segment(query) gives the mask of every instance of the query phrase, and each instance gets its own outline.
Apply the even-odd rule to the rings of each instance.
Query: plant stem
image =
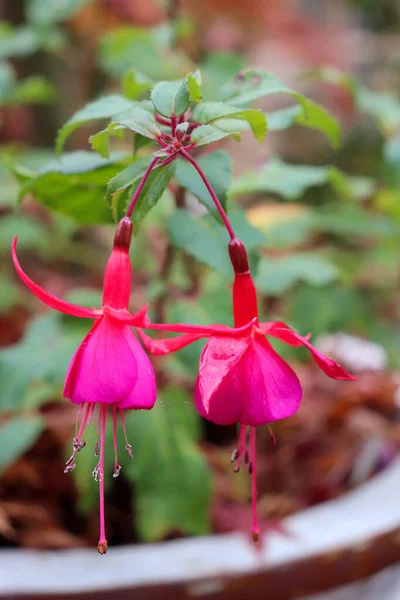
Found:
[[[134,208],[142,190],[151,172],[155,165],[159,161],[159,157],[154,157],[146,170],[138,187],[131,201],[127,211],[126,216],[130,218],[132,214]]]
[[[220,215],[225,226],[231,239],[235,239],[236,236],[223,207],[215,193],[206,176],[197,162],[183,147],[180,151],[181,155],[192,164],[199,174],[212,198]]]

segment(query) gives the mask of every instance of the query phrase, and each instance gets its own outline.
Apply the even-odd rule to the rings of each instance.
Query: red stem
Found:
[[[171,115],[171,127],[172,135],[175,135],[177,122],[177,118],[173,115],[172,117]]]
[[[209,182],[207,178],[201,168],[196,161],[183,147],[180,151],[181,155],[192,164],[199,174],[212,198],[220,215],[227,230],[231,239],[236,238],[234,231],[230,223],[225,211],[220,202]]]
[[[163,125],[165,125],[169,127],[171,127],[171,121],[163,117],[158,114],[156,114],[156,117],[155,117],[157,121],[158,122]]]
[[[155,165],[159,161],[159,157],[154,157],[146,170],[138,187],[131,201],[127,211],[126,216],[130,218],[132,214],[134,208],[142,190],[151,172]]]

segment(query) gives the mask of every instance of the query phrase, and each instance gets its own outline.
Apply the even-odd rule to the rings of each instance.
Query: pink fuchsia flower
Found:
[[[127,453],[132,457],[132,449],[127,439],[124,418],[124,410],[152,409],[156,399],[156,390],[154,373],[150,360],[135,336],[130,326],[146,327],[149,323],[145,307],[135,315],[128,312],[131,284],[131,269],[129,250],[132,233],[131,219],[124,217],[116,230],[113,249],[105,270],[102,307],[98,310],[81,307],[64,301],[48,293],[32,281],[22,270],[16,254],[17,237],[13,241],[12,256],[18,275],[28,288],[45,304],[65,314],[94,320],[92,327],[73,357],[67,373],[63,395],[79,406],[77,433],[73,441],[73,452],[66,464],[65,473],[75,468],[75,456],[85,445],[86,432],[97,411],[97,433],[101,439],[96,443],[95,455],[99,457],[93,475],[99,483],[100,493],[100,536],[98,546],[99,553],[104,554],[107,549],[104,512],[104,450],[106,419],[111,414],[114,434],[114,477],[118,476],[120,469],[117,456],[117,419],[120,418],[125,437]]]
[[[345,372],[341,366],[317,350],[309,341],[308,337],[303,337],[281,322],[259,323],[256,290],[249,270],[246,251],[242,243],[234,237],[229,246],[230,254],[235,273],[233,288],[233,305],[235,330],[247,325],[241,336],[222,336],[215,332],[206,344],[200,359],[199,372],[195,386],[195,404],[201,416],[220,425],[240,423],[239,444],[232,456],[232,462],[236,462],[235,471],[239,470],[242,459],[246,463],[252,476],[253,538],[257,541],[259,534],[256,507],[257,490],[256,479],[256,428],[290,416],[298,410],[302,395],[301,383],[293,370],[273,348],[266,336],[275,337],[293,346],[306,346],[317,364],[331,379],[350,380],[355,378]],[[163,340],[151,340],[141,334],[148,350],[155,354],[167,354],[200,338],[187,333],[179,338]],[[247,450],[247,427],[249,431],[249,447]]]

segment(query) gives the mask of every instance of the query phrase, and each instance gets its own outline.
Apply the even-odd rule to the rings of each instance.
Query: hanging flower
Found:
[[[50,307],[69,315],[94,319],[92,327],[73,357],[67,373],[63,395],[79,406],[77,433],[73,441],[73,452],[66,464],[65,473],[74,470],[76,454],[84,448],[87,429],[96,414],[98,439],[95,448],[98,463],[93,472],[94,478],[99,481],[100,495],[100,536],[98,546],[99,553],[104,554],[107,550],[104,510],[104,450],[106,419],[109,414],[112,418],[114,438],[114,477],[118,476],[120,469],[117,454],[117,419],[120,418],[125,437],[127,453],[132,457],[132,449],[127,439],[124,418],[124,410],[151,409],[156,401],[156,390],[154,372],[148,357],[132,331],[130,324],[141,328],[149,323],[145,307],[135,315],[128,312],[131,283],[131,270],[129,251],[132,232],[132,224],[129,218],[123,218],[119,224],[115,235],[113,249],[105,270],[102,307],[98,310],[81,307],[64,301],[48,293],[32,281],[21,269],[16,253],[17,237],[13,241],[12,254],[15,267],[20,278],[37,297]]]
[[[256,428],[290,416],[298,410],[302,395],[301,383],[293,370],[273,348],[266,336],[275,337],[293,346],[306,346],[317,364],[331,379],[350,380],[355,378],[345,372],[341,366],[317,350],[308,340],[281,322],[258,323],[257,293],[249,270],[245,246],[235,237],[229,244],[230,255],[235,273],[233,288],[233,306],[236,331],[250,323],[240,336],[222,336],[215,332],[206,344],[200,359],[199,372],[195,386],[195,404],[201,416],[220,425],[240,423],[239,444],[232,456],[232,462],[236,462],[235,471],[239,470],[243,459],[252,475],[253,538],[257,540],[259,536],[256,507],[257,490],[256,477]],[[165,354],[183,347],[200,338],[188,332],[179,338],[154,340],[140,333],[148,350],[154,354]],[[179,330],[170,325],[169,331]],[[249,442],[247,438],[247,427],[249,431]],[[158,327],[165,330],[165,326]],[[180,326],[179,331],[184,331]]]
[[[97,436],[95,451],[98,462],[92,474],[99,483],[100,493],[100,534],[98,548],[100,555],[107,552],[104,509],[104,455],[106,420],[109,414],[112,419],[114,442],[114,477],[118,476],[121,468],[117,457],[117,420],[120,419],[126,443],[125,448],[132,459],[132,448],[128,441],[124,419],[124,410],[152,409],[156,399],[156,389],[154,371],[147,355],[130,328],[154,328],[146,313],[147,306],[134,315],[128,312],[131,284],[131,268],[129,253],[132,231],[132,221],[126,216],[120,222],[116,231],[113,249],[105,270],[102,307],[98,310],[78,306],[51,295],[31,280],[23,271],[19,263],[16,252],[17,237],[12,244],[12,257],[17,273],[26,286],[45,304],[63,313],[77,317],[95,319],[92,327],[73,356],[66,377],[63,395],[79,406],[76,435],[73,440],[73,451],[66,464],[64,473],[74,470],[76,456],[86,445],[85,439],[88,428],[93,419],[97,419]],[[174,325],[174,330],[189,332],[190,341],[217,333],[222,336],[227,335],[234,337],[248,331],[251,324],[236,330],[222,326],[206,327],[183,325]],[[167,325],[153,325],[157,329],[170,329]],[[182,339],[178,338],[179,346],[182,347]]]

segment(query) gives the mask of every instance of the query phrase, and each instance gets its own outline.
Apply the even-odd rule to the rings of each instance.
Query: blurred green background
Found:
[[[252,103],[266,113],[270,128],[263,143],[256,142],[244,121],[241,143],[229,138],[199,152],[198,158],[224,204],[237,231],[249,250],[264,320],[283,319],[300,332],[321,336],[344,331],[360,338],[354,352],[363,351],[362,339],[377,343],[386,354],[388,374],[399,368],[400,196],[399,7],[396,1],[338,0],[334,2],[239,0],[191,2],[108,0],[17,0],[0,4],[0,327],[0,481],[0,506],[4,507],[7,525],[0,530],[0,544],[47,547],[65,547],[90,544],[96,536],[97,486],[90,476],[95,460],[90,451],[82,452],[72,478],[61,474],[74,430],[75,409],[60,397],[69,359],[87,331],[87,323],[47,311],[18,281],[10,260],[11,239],[18,233],[20,259],[25,271],[46,289],[71,301],[89,306],[100,306],[102,277],[113,234],[110,181],[135,158],[148,154],[146,139],[139,135],[119,139],[103,125],[127,104],[147,99],[154,82],[180,78],[199,68],[205,101],[218,99],[225,84],[246,66],[272,72],[288,86],[329,110],[334,119],[312,108],[312,124],[307,124],[296,94],[273,94]],[[128,415],[127,424],[136,459],[123,467],[120,481],[108,480],[112,543],[152,540],[231,529],[218,512],[221,503],[248,506],[247,479],[232,480],[227,462],[236,431],[202,423],[192,407],[192,393],[202,342],[154,363],[159,383],[159,402],[152,413]],[[153,188],[155,206],[143,222],[140,214],[131,254],[134,271],[132,305],[136,310],[149,301],[151,318],[159,321],[231,324],[231,270],[226,251],[227,236],[217,220],[203,208],[211,205],[203,187],[186,165],[180,162],[159,189]],[[290,491],[284,481],[278,490],[263,489],[265,519],[282,516],[314,501],[307,482]],[[268,508],[268,498],[279,493],[294,500],[287,510]],[[282,432],[282,444],[297,444],[302,421],[294,420],[293,431]],[[287,360],[306,361],[299,371],[308,373],[307,355],[279,346]],[[123,209],[135,186],[124,185],[112,210]],[[315,498],[316,502],[339,494],[351,484],[347,481]],[[42,515],[26,517],[23,506],[45,507],[47,519]],[[57,136],[66,156],[57,159],[55,147]],[[84,106],[105,94],[107,98],[85,111]],[[316,436],[326,434],[326,413]],[[395,403],[384,417],[394,419]],[[88,138],[101,130],[102,134],[89,144]]]

